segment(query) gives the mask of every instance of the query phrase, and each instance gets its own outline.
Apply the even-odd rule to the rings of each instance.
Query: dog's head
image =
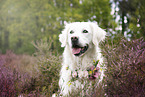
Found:
[[[85,54],[90,48],[95,45],[96,46],[98,46],[99,42],[105,38],[106,32],[102,29],[100,27],[99,28],[97,24],[89,22],[73,22],[75,23],[71,23],[66,25],[64,31],[63,29],[62,34],[59,35],[59,39],[62,44],[61,43],[61,47],[65,47],[66,45],[70,45],[69,46],[72,50],[72,54],[74,54],[76,56],[81,56]]]

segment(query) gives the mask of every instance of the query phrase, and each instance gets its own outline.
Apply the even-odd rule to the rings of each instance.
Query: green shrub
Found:
[[[39,79],[37,79],[37,85],[41,94],[46,96],[49,97],[54,93],[58,91],[58,87],[59,87],[58,85],[59,75],[61,64],[61,58],[57,53],[56,55],[52,52],[51,48],[51,44],[52,42],[50,41],[46,42],[48,41],[44,41],[40,40],[42,41],[38,41],[35,43],[32,44],[38,49],[36,49],[36,53],[34,55],[36,56],[37,60],[37,62],[40,73]]]

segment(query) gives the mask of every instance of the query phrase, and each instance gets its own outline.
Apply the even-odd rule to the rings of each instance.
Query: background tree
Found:
[[[129,36],[132,39],[141,37],[145,38],[145,24],[143,23],[145,20],[144,16],[145,12],[144,8],[145,9],[144,5],[145,7],[145,1],[143,0],[138,0],[140,1],[134,0],[114,0],[114,2],[119,9],[120,10],[115,12],[119,15],[120,15],[121,19],[120,17],[120,24],[122,28],[121,33],[122,31],[122,35],[124,35],[126,32],[128,37]]]

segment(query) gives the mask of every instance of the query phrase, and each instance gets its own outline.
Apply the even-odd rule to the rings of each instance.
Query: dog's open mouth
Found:
[[[89,46],[88,43],[86,46],[82,47],[78,46],[78,45],[72,48],[72,52],[75,56],[79,56],[82,55],[88,50]]]

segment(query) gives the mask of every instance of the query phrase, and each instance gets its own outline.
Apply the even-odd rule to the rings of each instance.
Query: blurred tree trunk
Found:
[[[125,29],[126,28],[125,25],[124,21],[125,13],[126,12],[122,11],[122,18],[121,16],[122,20],[122,35],[124,35]]]
[[[145,39],[145,0],[140,0],[140,11],[139,9],[140,17],[140,22],[139,20],[140,24],[140,28],[141,27],[140,31],[143,38]]]
[[[4,34],[4,44],[5,52],[8,48],[9,50],[9,31],[5,31]]]
[[[122,35],[124,35],[124,31],[125,32],[128,25],[126,23],[125,25],[124,19],[125,21],[125,17],[127,13],[127,10],[128,8],[126,3],[128,3],[124,0],[120,1],[119,2],[120,12],[122,24]]]
[[[0,30],[0,51],[2,48],[2,36],[1,27]]]

